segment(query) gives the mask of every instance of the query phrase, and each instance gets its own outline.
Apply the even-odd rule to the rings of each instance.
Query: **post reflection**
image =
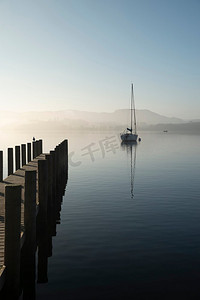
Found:
[[[121,148],[122,146],[123,150],[126,150],[128,159],[129,159],[130,156],[130,191],[131,199],[135,198],[134,197],[134,184],[135,174],[136,158],[136,154],[137,142],[130,142],[126,143],[122,142],[121,144]]]
[[[48,282],[48,258],[53,255],[52,250],[52,237],[56,235],[56,228],[57,224],[60,224],[60,216],[63,198],[68,178],[68,169],[67,172],[60,182],[56,189],[55,196],[55,201],[51,201],[51,205],[48,206],[47,212],[47,222],[44,222],[43,216],[38,214],[36,224],[36,246],[32,248],[28,235],[25,239],[25,241],[21,251],[21,291],[22,291],[20,299],[27,300],[36,300],[36,284],[43,284]]]

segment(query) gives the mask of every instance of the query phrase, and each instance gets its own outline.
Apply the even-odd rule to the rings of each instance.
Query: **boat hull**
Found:
[[[138,135],[136,134],[123,133],[122,135],[121,133],[121,140],[124,142],[137,142]]]

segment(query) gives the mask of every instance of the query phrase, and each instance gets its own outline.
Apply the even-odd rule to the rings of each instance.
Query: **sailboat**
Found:
[[[136,115],[134,99],[133,84],[131,84],[131,101],[130,116],[131,124],[130,128],[128,128],[120,135],[121,137],[122,142],[137,142],[138,134],[137,136],[136,125]],[[133,117],[134,119],[134,129],[133,126]]]

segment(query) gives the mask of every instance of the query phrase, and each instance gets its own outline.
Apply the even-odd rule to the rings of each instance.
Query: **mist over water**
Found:
[[[0,111],[0,124],[4,131],[10,130],[10,132],[22,131],[23,132],[55,132],[58,134],[61,132],[78,131],[90,131],[97,130],[101,131],[106,130],[115,131],[119,131],[123,128],[126,128],[128,124],[130,124],[130,109],[121,109],[111,112],[97,112],[73,110],[49,111],[15,112],[8,112]],[[180,132],[200,133],[200,119],[186,119],[186,120],[175,117],[168,117],[146,109],[140,110],[136,109],[137,121],[137,128],[140,130],[147,130],[160,132],[164,130]]]
[[[60,134],[45,134],[35,138],[44,138],[44,152],[51,150],[61,141],[65,138],[69,138],[69,177],[63,201],[61,213],[61,224],[57,225],[57,234],[53,239],[53,256],[48,259],[48,284],[36,284],[36,299],[140,299],[193,299],[200,295],[199,287],[200,273],[200,226],[199,217],[200,213],[199,190],[200,164],[199,155],[200,141],[197,135],[161,133],[141,133],[142,142],[136,145],[121,145],[118,134],[114,132],[74,133],[64,132]],[[13,135],[4,136],[2,147],[6,145],[13,146],[19,143],[29,142],[32,138],[26,134],[17,136]]]

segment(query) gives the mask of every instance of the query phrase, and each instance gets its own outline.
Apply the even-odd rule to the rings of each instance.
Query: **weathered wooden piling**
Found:
[[[4,181],[3,180],[3,151],[0,151],[0,182]]]
[[[21,147],[22,152],[21,150],[22,153],[22,165],[23,167],[26,163],[26,144],[22,144]]]
[[[16,170],[20,169],[20,146],[15,146],[15,170],[18,171]]]
[[[52,191],[52,159],[51,154],[46,154],[45,157],[46,161],[47,159],[48,171],[48,203],[47,210],[48,214],[51,214],[52,208],[52,196],[53,198]]]
[[[38,148],[39,146],[39,156],[42,152],[43,154],[43,142],[41,138],[38,142],[40,142],[37,144],[39,144]]]
[[[48,164],[47,160],[40,160],[39,158],[38,163],[38,192],[39,210],[39,214],[38,216],[40,220],[40,224],[43,229],[46,230],[47,222],[47,208],[48,190]]]
[[[56,146],[55,149],[55,167],[56,165],[55,172],[55,177],[56,177],[55,179],[56,183],[55,187],[56,193],[57,194],[58,187],[59,183],[59,152],[58,154],[59,150],[58,146]]]
[[[31,143],[27,143],[27,161],[30,162],[31,160]]]
[[[36,170],[26,170],[25,173],[24,196],[24,218],[25,236],[25,240],[21,250],[21,262],[20,266],[21,270],[21,284],[23,291],[23,299],[35,300],[35,278],[36,274],[35,270],[36,260],[35,256],[36,248]]]
[[[38,191],[39,205],[38,222],[39,226],[38,231],[39,229],[38,244],[38,275],[37,282],[39,283],[43,283],[48,282],[47,271],[48,256],[47,253],[47,231],[48,233],[47,226],[47,211],[48,189],[48,164],[47,160],[38,160]]]
[[[55,202],[56,198],[55,191],[55,183],[54,185],[55,180],[55,176],[54,172],[55,168],[54,163],[55,163],[54,158],[54,152],[50,151],[50,154],[46,154],[45,157],[48,163],[48,197],[47,212],[48,228],[49,236],[51,237],[55,234],[55,222],[56,224],[55,207],[56,209]],[[52,247],[50,246],[49,246],[48,256],[51,256]],[[51,246],[52,240],[52,238],[51,239],[50,237],[48,242]]]
[[[36,142],[36,157],[40,155],[41,154],[40,151],[40,143],[38,139]]]
[[[20,244],[21,222],[21,185],[7,185],[5,188],[5,253],[4,258],[5,256],[6,276],[6,289],[7,293],[16,296],[19,294],[20,278]]]
[[[0,212],[1,222],[4,222],[5,215],[5,244],[2,237],[4,233],[1,225],[0,244],[1,250],[4,244],[4,257],[0,251],[0,291],[6,292],[6,298],[16,299],[19,293],[20,287],[24,290],[23,299],[35,299],[35,261],[36,247],[38,247],[37,283],[48,282],[47,265],[48,267],[48,257],[52,255],[52,236],[56,236],[56,224],[59,223],[62,199],[64,193],[67,180],[67,139],[57,146],[54,151],[50,151],[50,154],[42,154],[42,140],[33,142],[33,153],[34,160],[31,162],[31,143],[27,143],[27,159],[26,156],[26,145],[24,144],[15,147],[15,163],[16,173],[13,174],[13,148],[8,149],[8,176],[3,182],[3,152],[0,150]]]
[[[68,141],[67,139],[63,141],[64,143],[64,174],[66,182],[67,182],[68,176]]]
[[[25,171],[25,178],[24,199],[24,218],[25,236],[25,240],[28,240],[28,245],[25,247],[31,247],[29,248],[33,250],[31,251],[35,251],[36,247],[36,172],[35,170],[31,170],[29,171]]]
[[[35,144],[35,157],[39,156],[38,155],[38,141],[36,139]]]
[[[55,169],[56,171],[55,158],[55,151],[51,150],[50,153],[50,154],[52,158],[52,196],[55,200],[56,193],[55,189],[56,181],[56,176]]]
[[[67,169],[68,165],[68,140],[66,140],[68,139],[64,140],[65,150],[65,166]]]
[[[33,159],[37,158],[36,157],[36,142],[34,141],[32,142],[32,146],[33,152],[32,150],[33,154]]]
[[[21,287],[23,291],[23,300],[35,300],[36,298],[36,289],[35,285],[36,271],[36,257],[35,252],[31,251],[25,246],[24,248],[24,245],[21,251],[21,266],[20,264],[21,270]]]
[[[48,282],[48,238],[47,234],[41,234],[38,243],[38,256],[37,275],[37,283],[44,283]]]
[[[56,195],[56,173],[55,156],[55,151],[50,151],[51,156],[52,160],[52,225],[51,230],[52,236],[55,236],[56,234]]]
[[[14,174],[13,173],[13,148],[8,148],[8,175]]]

